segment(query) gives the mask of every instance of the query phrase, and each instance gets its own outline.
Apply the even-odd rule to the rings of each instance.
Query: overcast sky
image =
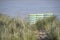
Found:
[[[51,12],[57,14],[55,15],[60,15],[59,12],[60,14],[60,0],[0,0],[0,13],[6,13],[11,16],[20,15],[18,16],[26,17],[28,14],[33,13],[41,13],[44,12],[42,13],[47,12]]]

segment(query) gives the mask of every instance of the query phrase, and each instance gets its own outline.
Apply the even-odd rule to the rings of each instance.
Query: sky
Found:
[[[0,13],[4,13],[9,15],[12,16],[17,16],[17,15],[25,18],[26,16],[27,18],[28,14],[32,14],[33,12],[33,14],[40,13],[51,12],[55,14],[56,16],[57,14],[59,18],[60,16],[60,0],[0,0]]]

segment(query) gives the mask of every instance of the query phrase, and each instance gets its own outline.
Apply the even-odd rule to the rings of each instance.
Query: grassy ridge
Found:
[[[36,34],[36,30],[43,30],[47,32],[48,32],[48,40],[60,40],[60,30],[59,32],[60,28],[60,21],[56,19],[56,17],[55,16],[41,20],[38,20],[35,24],[31,25],[28,24],[30,23],[28,23],[22,19],[20,18],[21,19],[17,18],[11,18],[5,15],[0,14],[0,40],[37,40]]]

